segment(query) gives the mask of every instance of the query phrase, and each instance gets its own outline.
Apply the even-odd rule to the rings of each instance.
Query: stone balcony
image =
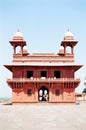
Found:
[[[34,82],[38,83],[36,82],[41,83],[79,83],[80,81],[79,77],[78,79],[72,78],[42,78],[44,77],[40,78],[35,78],[31,77],[33,78],[17,78],[7,79],[7,83],[36,83]]]

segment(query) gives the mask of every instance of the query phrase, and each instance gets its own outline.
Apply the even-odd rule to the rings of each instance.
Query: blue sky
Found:
[[[10,97],[12,94],[11,90],[8,86],[6,82],[6,78],[11,78],[12,74],[8,70],[3,67],[4,64],[8,64],[12,62],[12,60],[13,48],[10,46],[9,41],[12,40],[14,34],[20,29],[20,32],[22,32],[25,40],[26,40],[28,48],[29,53],[43,52],[58,53],[60,45],[60,43],[63,39],[64,35],[68,28],[69,28],[72,33],[73,33],[75,38],[78,42],[77,46],[75,48],[75,59],[76,63],[82,64],[83,66],[80,70],[76,72],[76,78],[81,78],[81,82],[79,86],[76,90],[78,92],[82,92],[83,88],[85,87],[84,84],[84,79],[86,75],[86,61],[85,56],[86,48],[85,50],[86,44],[85,46],[86,38],[86,1],[84,0],[0,0],[0,82],[0,97]]]

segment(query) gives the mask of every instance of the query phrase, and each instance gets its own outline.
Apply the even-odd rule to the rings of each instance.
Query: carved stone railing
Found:
[[[62,82],[80,82],[80,81],[79,77],[78,79],[72,78],[13,78],[11,79],[7,79],[7,81],[8,83],[15,82],[13,83],[17,82],[21,82],[19,83],[24,82],[52,82],[50,83],[55,82],[57,83],[58,82],[64,83]]]

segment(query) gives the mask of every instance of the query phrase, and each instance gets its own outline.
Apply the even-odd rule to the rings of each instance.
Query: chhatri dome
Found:
[[[73,35],[69,30],[70,29],[68,29],[64,36],[64,40],[71,41],[69,40],[74,40],[74,36]]]
[[[13,40],[16,41],[23,41],[23,35],[18,29],[18,33],[17,31],[16,33],[13,37]]]

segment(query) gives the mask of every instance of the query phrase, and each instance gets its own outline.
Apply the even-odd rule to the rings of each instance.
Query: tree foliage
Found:
[[[86,88],[84,88],[82,92],[83,93],[85,93],[86,95]]]
[[[85,76],[84,84],[86,87],[86,78]]]
[[[83,93],[85,93],[86,95],[86,76],[84,82],[85,87],[82,92]]]

